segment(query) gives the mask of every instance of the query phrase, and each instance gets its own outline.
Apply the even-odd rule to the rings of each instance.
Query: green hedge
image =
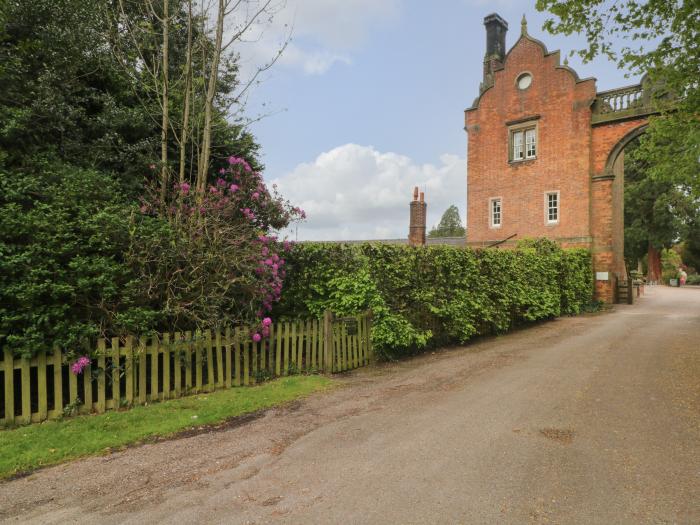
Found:
[[[550,241],[536,240],[516,250],[476,250],[447,246],[416,248],[405,246],[370,244],[355,245],[308,243],[297,245],[288,260],[287,277],[282,301],[274,313],[279,316],[321,315],[326,308],[345,316],[367,308],[374,310],[373,341],[379,356],[393,357],[444,344],[462,343],[477,335],[501,333],[518,324],[568,314],[576,314],[591,303],[593,290],[591,259],[586,249],[563,250]]]

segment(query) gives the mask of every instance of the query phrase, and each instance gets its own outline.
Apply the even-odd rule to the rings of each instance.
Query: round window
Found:
[[[529,88],[532,82],[532,75],[528,73],[523,73],[517,78],[516,82],[518,89],[523,90]]]

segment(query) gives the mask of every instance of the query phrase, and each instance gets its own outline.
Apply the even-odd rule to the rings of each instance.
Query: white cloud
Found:
[[[300,164],[288,174],[273,181],[285,197],[306,210],[308,220],[298,226],[299,240],[329,240],[403,238],[408,234],[409,203],[415,185],[425,192],[428,205],[428,227],[437,223],[447,207],[455,203],[464,219],[466,194],[466,160],[455,155],[442,155],[438,164],[417,164],[407,156],[389,152],[383,153],[370,146],[347,144],[321,154],[312,162]]]
[[[242,54],[244,75],[272,59],[281,45],[291,34],[292,38],[278,62],[280,66],[300,69],[307,74],[323,74],[336,63],[351,63],[351,53],[365,42],[370,32],[380,25],[395,19],[399,11],[401,0],[288,0],[280,4],[271,22],[266,18],[253,26],[246,35],[247,42],[241,44],[237,50]]]

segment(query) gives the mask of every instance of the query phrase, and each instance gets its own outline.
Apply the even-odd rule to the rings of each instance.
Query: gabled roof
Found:
[[[508,51],[505,56],[501,67],[494,70],[494,72],[504,69],[510,55],[517,46],[523,41],[529,41],[537,45],[542,51],[543,57],[554,56],[560,57],[560,50],[549,52],[545,44],[541,41],[533,37],[528,33],[527,26],[527,22],[524,14],[521,23],[521,33],[518,39],[512,47]],[[555,69],[560,69],[568,71],[573,77],[576,84],[592,80],[595,81],[595,77],[580,78],[577,72],[566,63],[562,65],[557,57]],[[481,97],[494,86],[493,85],[488,87],[476,97],[471,107],[465,109],[465,112],[474,110],[478,108]]]

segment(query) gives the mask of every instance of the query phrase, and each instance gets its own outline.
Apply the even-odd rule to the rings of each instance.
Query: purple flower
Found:
[[[262,320],[263,327],[264,326],[269,327],[272,323],[272,322],[271,318],[267,317]]]
[[[82,356],[75,361],[71,366],[71,370],[74,375],[78,375],[82,373],[85,368],[90,365],[90,359],[86,356]]]
[[[184,182],[180,185],[180,189],[183,195],[187,195],[190,189],[190,184],[186,183],[188,182]]]
[[[262,338],[260,334],[258,333],[254,333],[252,336],[252,340],[255,342],[259,342]]]
[[[261,251],[263,257],[265,257],[269,254],[269,250],[267,246],[263,246],[263,247]]]
[[[265,337],[269,337],[270,333],[270,329],[268,326],[264,326],[261,331],[263,336]]]
[[[210,193],[215,194],[213,193],[218,193],[218,189],[216,187],[212,186],[210,186]]]
[[[231,184],[229,187],[229,189],[231,193],[235,193],[239,188],[239,186],[235,184]]]
[[[226,171],[225,168],[220,168],[219,173],[219,174],[223,174],[221,175],[225,174]]]
[[[258,200],[260,196],[261,195],[257,192],[254,192],[251,197],[252,197],[253,200]]]

